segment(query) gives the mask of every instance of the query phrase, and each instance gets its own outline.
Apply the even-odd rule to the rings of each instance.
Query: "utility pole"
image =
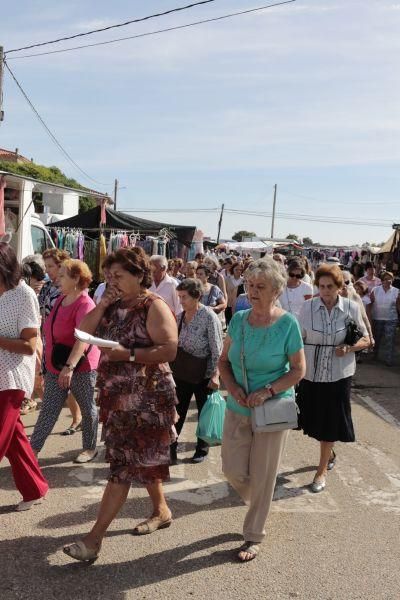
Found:
[[[275,216],[276,203],[277,191],[277,183],[276,185],[275,183],[274,188],[273,208],[272,213],[271,232],[271,237],[272,239],[274,238],[274,234]]]
[[[220,234],[222,222],[224,210],[224,204],[222,204],[220,216],[218,226],[217,243],[218,244],[219,244],[220,236]]]
[[[119,180],[115,179],[114,186],[114,209],[116,212],[117,208],[117,203],[118,185],[118,181]]]
[[[3,83],[4,61],[4,57],[3,46],[0,46],[0,122],[2,122],[4,118],[4,111],[2,110],[3,102]]]

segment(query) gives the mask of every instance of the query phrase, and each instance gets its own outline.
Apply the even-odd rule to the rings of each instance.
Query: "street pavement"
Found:
[[[149,503],[144,489],[132,488],[127,503],[110,528],[99,559],[93,566],[73,562],[59,550],[63,544],[80,538],[93,522],[108,474],[102,445],[96,461],[82,466],[71,463],[80,449],[80,433],[67,438],[59,435],[71,421],[65,409],[40,456],[40,463],[51,485],[51,490],[43,504],[23,513],[13,511],[20,495],[14,490],[10,469],[6,460],[0,465],[0,600],[91,599],[120,600],[141,599],[223,599],[246,600],[260,599],[349,600],[400,600],[400,376],[398,367],[392,369],[366,362],[358,366],[353,395],[353,410],[357,443],[337,445],[338,463],[329,474],[325,492],[312,494],[309,488],[318,460],[318,444],[297,431],[291,432],[278,479],[272,510],[267,523],[267,536],[259,556],[249,564],[237,563],[235,550],[240,544],[245,508],[221,475],[219,448],[213,448],[207,461],[200,465],[192,465],[187,461],[194,451],[195,411],[190,412],[179,454],[182,461],[171,469],[171,482],[166,485],[166,492],[175,518],[171,528],[140,537],[130,535],[135,523],[149,515]],[[23,416],[29,435],[37,415]]]

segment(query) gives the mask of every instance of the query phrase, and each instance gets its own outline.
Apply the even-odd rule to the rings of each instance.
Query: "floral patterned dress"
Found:
[[[99,390],[100,420],[104,425],[106,452],[106,461],[111,463],[109,480],[118,483],[130,483],[134,481],[146,485],[158,480],[169,481],[170,445],[176,438],[174,423],[177,421],[175,384],[168,363],[156,364],[142,364],[138,362],[109,362],[107,356],[102,355],[99,363],[97,383]],[[154,345],[146,329],[147,314],[152,302],[159,297],[153,294],[148,294],[133,308],[122,309],[118,301],[107,309],[96,333],[102,337],[117,341],[126,348],[144,348]]]

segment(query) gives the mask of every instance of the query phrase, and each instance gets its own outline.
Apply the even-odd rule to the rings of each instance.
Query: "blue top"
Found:
[[[272,325],[265,327],[254,327],[249,324],[248,319],[251,309],[235,313],[228,328],[228,334],[232,341],[228,355],[235,379],[245,390],[240,358],[242,343],[242,339],[244,335],[244,359],[247,375],[248,389],[249,393],[257,390],[270,383],[271,384],[290,370],[289,357],[303,348],[303,342],[299,325],[297,319],[291,314],[286,312]],[[250,416],[251,412],[249,408],[239,405],[232,396],[228,394],[226,407],[241,415]],[[293,395],[293,386],[287,390],[278,394],[278,398]]]
[[[210,291],[203,294],[200,300],[201,303],[206,306],[213,307],[218,305],[224,301],[224,295],[220,288],[216,285],[211,285]]]

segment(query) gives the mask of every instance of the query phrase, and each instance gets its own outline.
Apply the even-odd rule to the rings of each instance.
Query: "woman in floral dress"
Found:
[[[175,319],[165,302],[147,289],[151,284],[151,272],[148,258],[141,248],[123,248],[106,258],[105,266],[110,269],[111,282],[98,305],[81,323],[81,329],[108,339],[118,341],[119,345],[111,349],[103,349],[98,371],[98,381],[97,386],[100,390],[100,419],[103,423],[106,449],[106,459],[110,464],[110,474],[100,507],[96,523],[88,535],[81,540],[64,547],[64,552],[74,559],[93,562],[98,557],[102,541],[107,529],[126,500],[131,483],[136,482],[146,486],[153,506],[151,517],[136,526],[132,533],[138,535],[147,534],[170,525],[173,519],[163,492],[163,481],[169,480],[170,444],[176,437],[174,424],[177,420],[175,386],[168,363],[175,358],[177,347],[177,328]]]

